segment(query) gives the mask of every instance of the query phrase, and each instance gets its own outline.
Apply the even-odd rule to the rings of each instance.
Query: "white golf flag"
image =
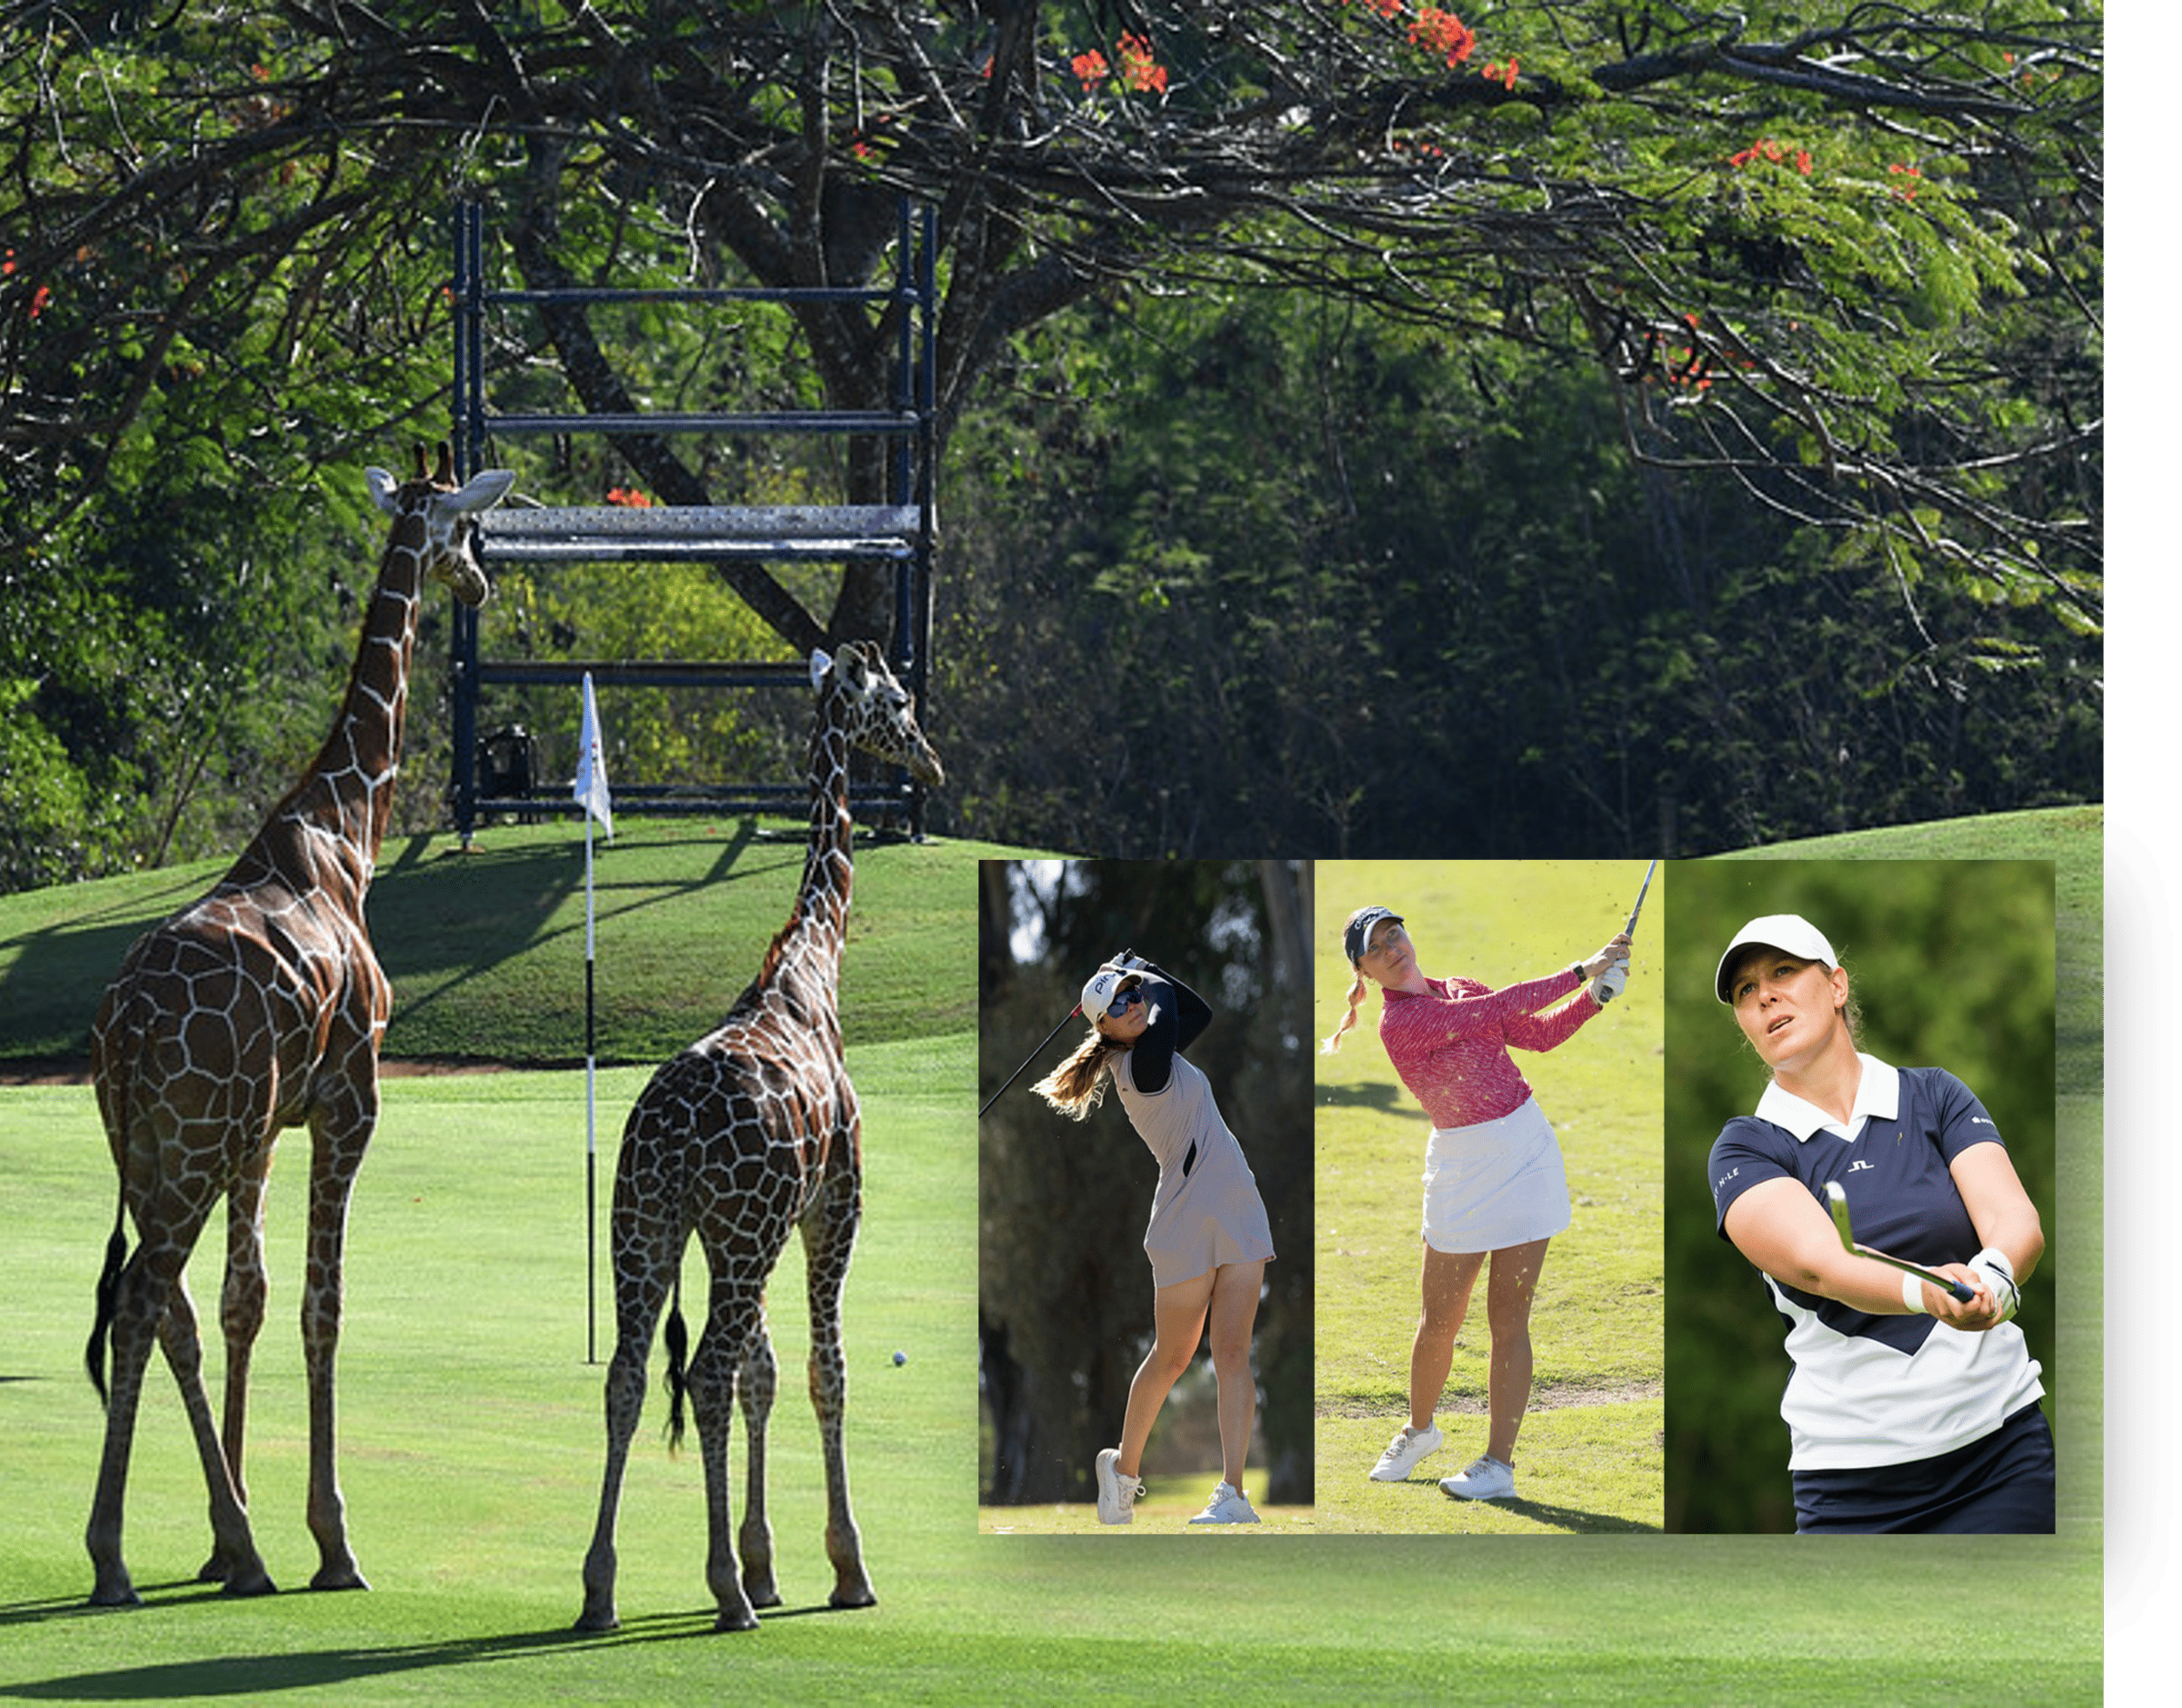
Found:
[[[574,785],[574,797],[603,825],[610,840],[613,834],[612,805],[603,749],[603,740],[591,674],[587,671],[583,678],[579,760]]]

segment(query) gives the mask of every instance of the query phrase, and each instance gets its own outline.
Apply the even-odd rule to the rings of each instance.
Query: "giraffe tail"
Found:
[[[673,1301],[664,1332],[667,1355],[666,1382],[670,1405],[666,1434],[670,1453],[678,1452],[686,1432],[686,1408],[687,1391],[687,1332],[681,1307],[679,1274],[674,1287]]]
[[[85,1349],[85,1367],[104,1409],[109,1401],[105,1370],[108,1336],[116,1313],[120,1282],[127,1256],[125,1189],[117,1206],[115,1224],[108,1243],[103,1267],[97,1284],[95,1323]]]

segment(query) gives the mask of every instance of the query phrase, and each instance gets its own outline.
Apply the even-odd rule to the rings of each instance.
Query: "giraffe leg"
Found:
[[[194,1206],[162,1206],[161,1214],[138,1221],[163,1230],[159,1244],[141,1245],[120,1276],[111,1337],[112,1363],[105,1445],[85,1543],[95,1568],[94,1605],[133,1604],[139,1600],[122,1559],[121,1538],[128,1463],[145,1373],[155,1339],[161,1343],[180,1386],[206,1477],[215,1543],[214,1557],[232,1593],[265,1593],[272,1589],[229,1475],[204,1388],[195,1315],[180,1275],[205,1212]]]
[[[211,1554],[197,1573],[199,1581],[221,1583],[231,1595],[271,1594],[275,1589],[255,1548],[240,1489],[235,1483],[214,1419],[203,1376],[202,1345],[195,1307],[184,1276],[176,1273],[168,1288],[166,1305],[158,1325],[158,1339],[178,1384],[207,1486],[209,1517],[214,1538]]]
[[[840,1609],[875,1605],[876,1600],[863,1560],[859,1533],[851,1512],[845,1452],[846,1363],[842,1337],[842,1303],[850,1260],[860,1219],[860,1175],[853,1162],[826,1181],[819,1198],[803,1222],[811,1337],[808,1369],[810,1393],[820,1428],[827,1495],[826,1552],[837,1577],[829,1604]],[[854,1144],[837,1146],[836,1154],[855,1157]]]
[[[753,1608],[780,1605],[774,1560],[774,1537],[766,1508],[766,1452],[768,1422],[777,1391],[777,1359],[761,1313],[745,1352],[738,1385],[738,1395],[746,1425],[746,1513],[738,1533],[743,1585]]]
[[[679,1260],[672,1244],[640,1254],[632,1246],[626,1252],[619,1238],[616,1242],[616,1343],[604,1390],[607,1448],[597,1519],[583,1568],[585,1601],[575,1629],[605,1632],[619,1625],[615,1593],[617,1563],[616,1527],[626,1459],[643,1409],[650,1343]]]
[[[221,1444],[236,1500],[247,1510],[248,1500],[243,1466],[249,1373],[254,1345],[265,1321],[268,1288],[262,1246],[264,1177],[245,1174],[234,1184],[229,1200],[227,1263],[223,1287],[220,1317],[225,1348]],[[207,1581],[227,1578],[226,1563],[216,1553],[198,1575]]]
[[[728,1456],[739,1363],[751,1336],[750,1325],[756,1310],[756,1288],[741,1288],[716,1276],[707,1322],[687,1373],[689,1396],[699,1433],[707,1501],[707,1583],[716,1604],[716,1632],[756,1630],[757,1619],[740,1580],[733,1536]]]
[[[120,1275],[110,1336],[110,1365],[105,1432],[97,1484],[85,1541],[95,1572],[90,1603],[95,1606],[133,1605],[141,1602],[122,1558],[122,1522],[133,1433],[145,1373],[163,1304],[163,1284],[150,1272],[141,1245]]]
[[[349,1543],[336,1464],[335,1362],[342,1318],[345,1225],[354,1178],[375,1122],[377,1099],[375,1075],[355,1087],[342,1106],[322,1106],[312,1114],[313,1155],[309,1213],[309,1241],[301,1316],[309,1400],[310,1433],[307,1523],[320,1551],[321,1563],[310,1583],[315,1590],[368,1589]]]

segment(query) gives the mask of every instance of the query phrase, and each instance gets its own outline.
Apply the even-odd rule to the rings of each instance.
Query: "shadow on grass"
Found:
[[[1635,1520],[1619,1513],[1593,1511],[1515,1496],[1489,1503],[1495,1510],[1516,1514],[1537,1524],[1571,1534],[1665,1534],[1664,1525]],[[1402,1536],[1465,1533],[1408,1528],[1405,1526],[1382,1532],[1331,1532],[1327,1533],[1381,1533]],[[1427,1480],[1420,1476],[1408,1479],[1411,1484],[1421,1484]],[[1446,1500],[1450,1504],[1469,1504],[1446,1495]]]
[[[1503,1510],[1518,1513],[1538,1523],[1572,1533],[1595,1534],[1664,1534],[1663,1524],[1643,1523],[1616,1514],[1597,1513],[1511,1496],[1493,1503]]]
[[[387,1054],[405,1054],[405,1039],[423,1034],[437,1007],[460,1004],[471,986],[514,961],[563,940],[581,941],[582,919],[566,915],[582,883],[581,844],[534,840],[460,854],[428,835],[391,841],[366,904],[375,949],[400,997]],[[0,1044],[12,1056],[74,1062],[87,1054],[93,1014],[128,948],[147,930],[210,893],[225,872],[192,865],[155,886],[137,888],[31,931],[0,940]],[[726,882],[775,878],[793,888],[806,830],[775,845],[754,816],[738,819],[703,868],[682,879],[622,877],[611,857],[602,860],[597,889],[601,925],[686,899]],[[773,859],[746,858],[761,849]]]
[[[715,1637],[712,1609],[697,1613],[659,1614],[631,1620],[614,1632],[590,1633],[569,1628],[462,1637],[380,1648],[356,1647],[154,1663],[0,1686],[0,1699],[66,1702],[151,1701],[186,1697],[258,1699],[281,1691],[313,1689],[432,1669],[523,1660],[525,1656]],[[0,1606],[0,1627],[61,1618],[144,1618],[146,1610],[94,1609],[79,1602],[44,1601]],[[219,1588],[191,1583],[159,1586],[160,1606],[173,1608],[219,1598]],[[842,1611],[822,1604],[764,1611],[760,1623]]]

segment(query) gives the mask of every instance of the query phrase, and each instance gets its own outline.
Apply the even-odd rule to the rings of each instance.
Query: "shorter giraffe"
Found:
[[[349,1544],[335,1461],[335,1359],[340,1323],[345,1233],[351,1186],[376,1123],[378,1052],[392,995],[370,943],[363,904],[391,809],[419,605],[435,582],[475,606],[491,590],[473,552],[474,514],[501,498],[514,476],[490,470],[455,490],[447,446],[430,474],[420,447],[408,482],[371,468],[366,484],[392,522],[347,691],[320,754],[212,893],[137,939],[104,996],[92,1035],[95,1089],[120,1183],[86,1363],[108,1415],[86,1544],[95,1567],[94,1604],[136,1602],[121,1549],[124,1495],[138,1403],[155,1338],[177,1378],[207,1483],[215,1545],[200,1576],[241,1595],[274,1589],[252,1536],[244,1493],[243,1445],[249,1363],[267,1299],[261,1218],[276,1134],[298,1124],[310,1127],[309,1238],[302,1314],[311,1413],[307,1520],[321,1552],[314,1588],[365,1587]],[[227,1199],[227,1264],[220,1314],[226,1347],[225,1416],[216,1429],[203,1381],[201,1344],[184,1268],[221,1197]]]
[[[618,1335],[606,1385],[607,1455],[596,1529],[584,1565],[585,1603],[577,1628],[601,1631],[616,1625],[615,1526],[626,1455],[641,1412],[651,1336],[671,1293],[678,1299],[667,1326],[673,1436],[678,1440],[686,1393],[698,1426],[708,1507],[707,1576],[721,1631],[755,1628],[755,1607],[779,1604],[765,1496],[765,1437],[778,1372],[764,1318],[764,1288],[793,1229],[805,1242],[810,1323],[809,1388],[820,1424],[828,1504],[826,1546],[836,1577],[830,1604],[852,1608],[875,1603],[847,1493],[843,1424],[846,1384],[840,1305],[861,1210],[861,1128],[857,1099],[844,1065],[836,988],[853,875],[848,761],[853,745],[905,766],[927,784],[942,781],[941,766],[876,644],[852,641],[835,658],[813,654],[817,716],[810,750],[811,826],[805,874],[788,919],[722,1025],[659,1068],[628,1114],[617,1164],[611,1225]],[[708,1321],[685,1373],[678,1280],[685,1247],[695,1234],[711,1272]],[[738,1393],[749,1435],[740,1567],[730,1523],[728,1438]]]

